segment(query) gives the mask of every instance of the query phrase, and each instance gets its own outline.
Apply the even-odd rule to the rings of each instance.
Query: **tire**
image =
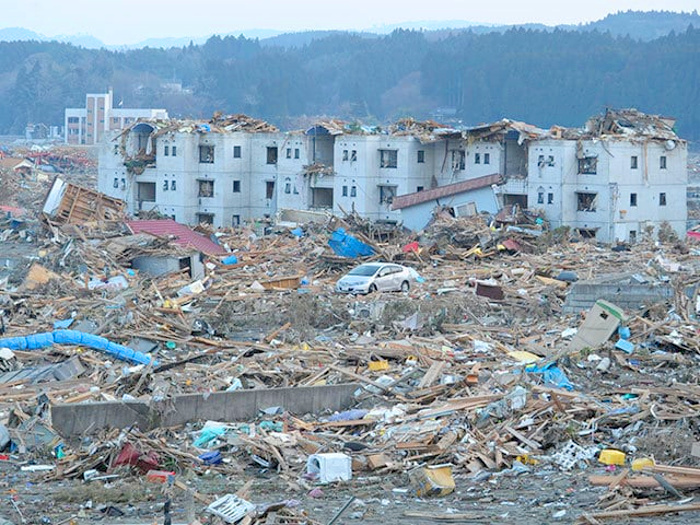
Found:
[[[378,290],[376,285],[375,284],[371,284],[368,289],[368,293],[374,293]]]
[[[408,281],[403,281],[401,284],[400,291],[406,293],[410,290],[410,285]]]

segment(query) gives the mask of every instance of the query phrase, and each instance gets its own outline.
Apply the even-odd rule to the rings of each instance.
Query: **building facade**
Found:
[[[146,109],[113,107],[113,93],[111,89],[106,93],[87,93],[85,108],[66,108],[64,117],[65,143],[80,145],[94,145],[98,143],[111,131],[122,130],[131,125],[139,119],[167,119],[168,115],[166,109]]]
[[[217,227],[237,226],[245,221],[272,216],[281,209],[324,210],[340,215],[353,211],[374,221],[403,222],[415,228],[428,223],[434,206],[455,206],[455,214],[487,212],[514,205],[540,210],[553,227],[568,226],[602,242],[633,241],[667,221],[679,235],[686,227],[687,144],[674,133],[672,120],[623,109],[592,118],[581,130],[556,127],[546,130],[508,119],[464,130],[442,128],[435,123],[405,119],[384,130],[347,125],[335,121],[323,122],[306,130],[285,133],[263,122],[240,115],[204,121],[140,121],[103,144],[100,156],[98,184],[101,192],[125,200],[132,215],[142,210],[155,210],[184,224],[209,223]]]

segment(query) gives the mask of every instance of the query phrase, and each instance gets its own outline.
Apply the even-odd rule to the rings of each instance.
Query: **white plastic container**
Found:
[[[307,474],[311,475],[320,483],[328,483],[336,481],[346,481],[351,479],[352,475],[352,466],[351,457],[342,453],[322,453],[320,454],[314,454],[309,457],[307,461]]]

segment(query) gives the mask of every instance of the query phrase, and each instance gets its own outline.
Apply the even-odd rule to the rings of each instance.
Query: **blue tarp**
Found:
[[[565,389],[570,391],[574,389],[573,385],[572,385],[564,372],[552,362],[551,364],[543,366],[533,365],[526,367],[527,372],[542,374],[546,385],[554,386]]]
[[[14,350],[34,350],[50,346],[54,344],[79,345],[86,346],[108,354],[118,359],[140,364],[148,364],[152,362],[152,358],[146,354],[139,352],[127,347],[110,341],[103,337],[74,330],[56,330],[52,332],[39,333],[27,336],[6,338],[0,339],[0,347],[5,347]],[[154,365],[159,364],[153,360]]]
[[[374,249],[370,246],[360,241],[346,233],[344,229],[340,228],[332,233],[332,235],[328,242],[329,245],[337,255],[352,258],[369,256],[374,255]]]

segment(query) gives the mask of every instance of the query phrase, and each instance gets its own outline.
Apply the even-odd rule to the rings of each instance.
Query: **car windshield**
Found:
[[[348,275],[359,276],[371,276],[375,274],[380,267],[379,265],[362,265],[355,268],[348,273]]]

